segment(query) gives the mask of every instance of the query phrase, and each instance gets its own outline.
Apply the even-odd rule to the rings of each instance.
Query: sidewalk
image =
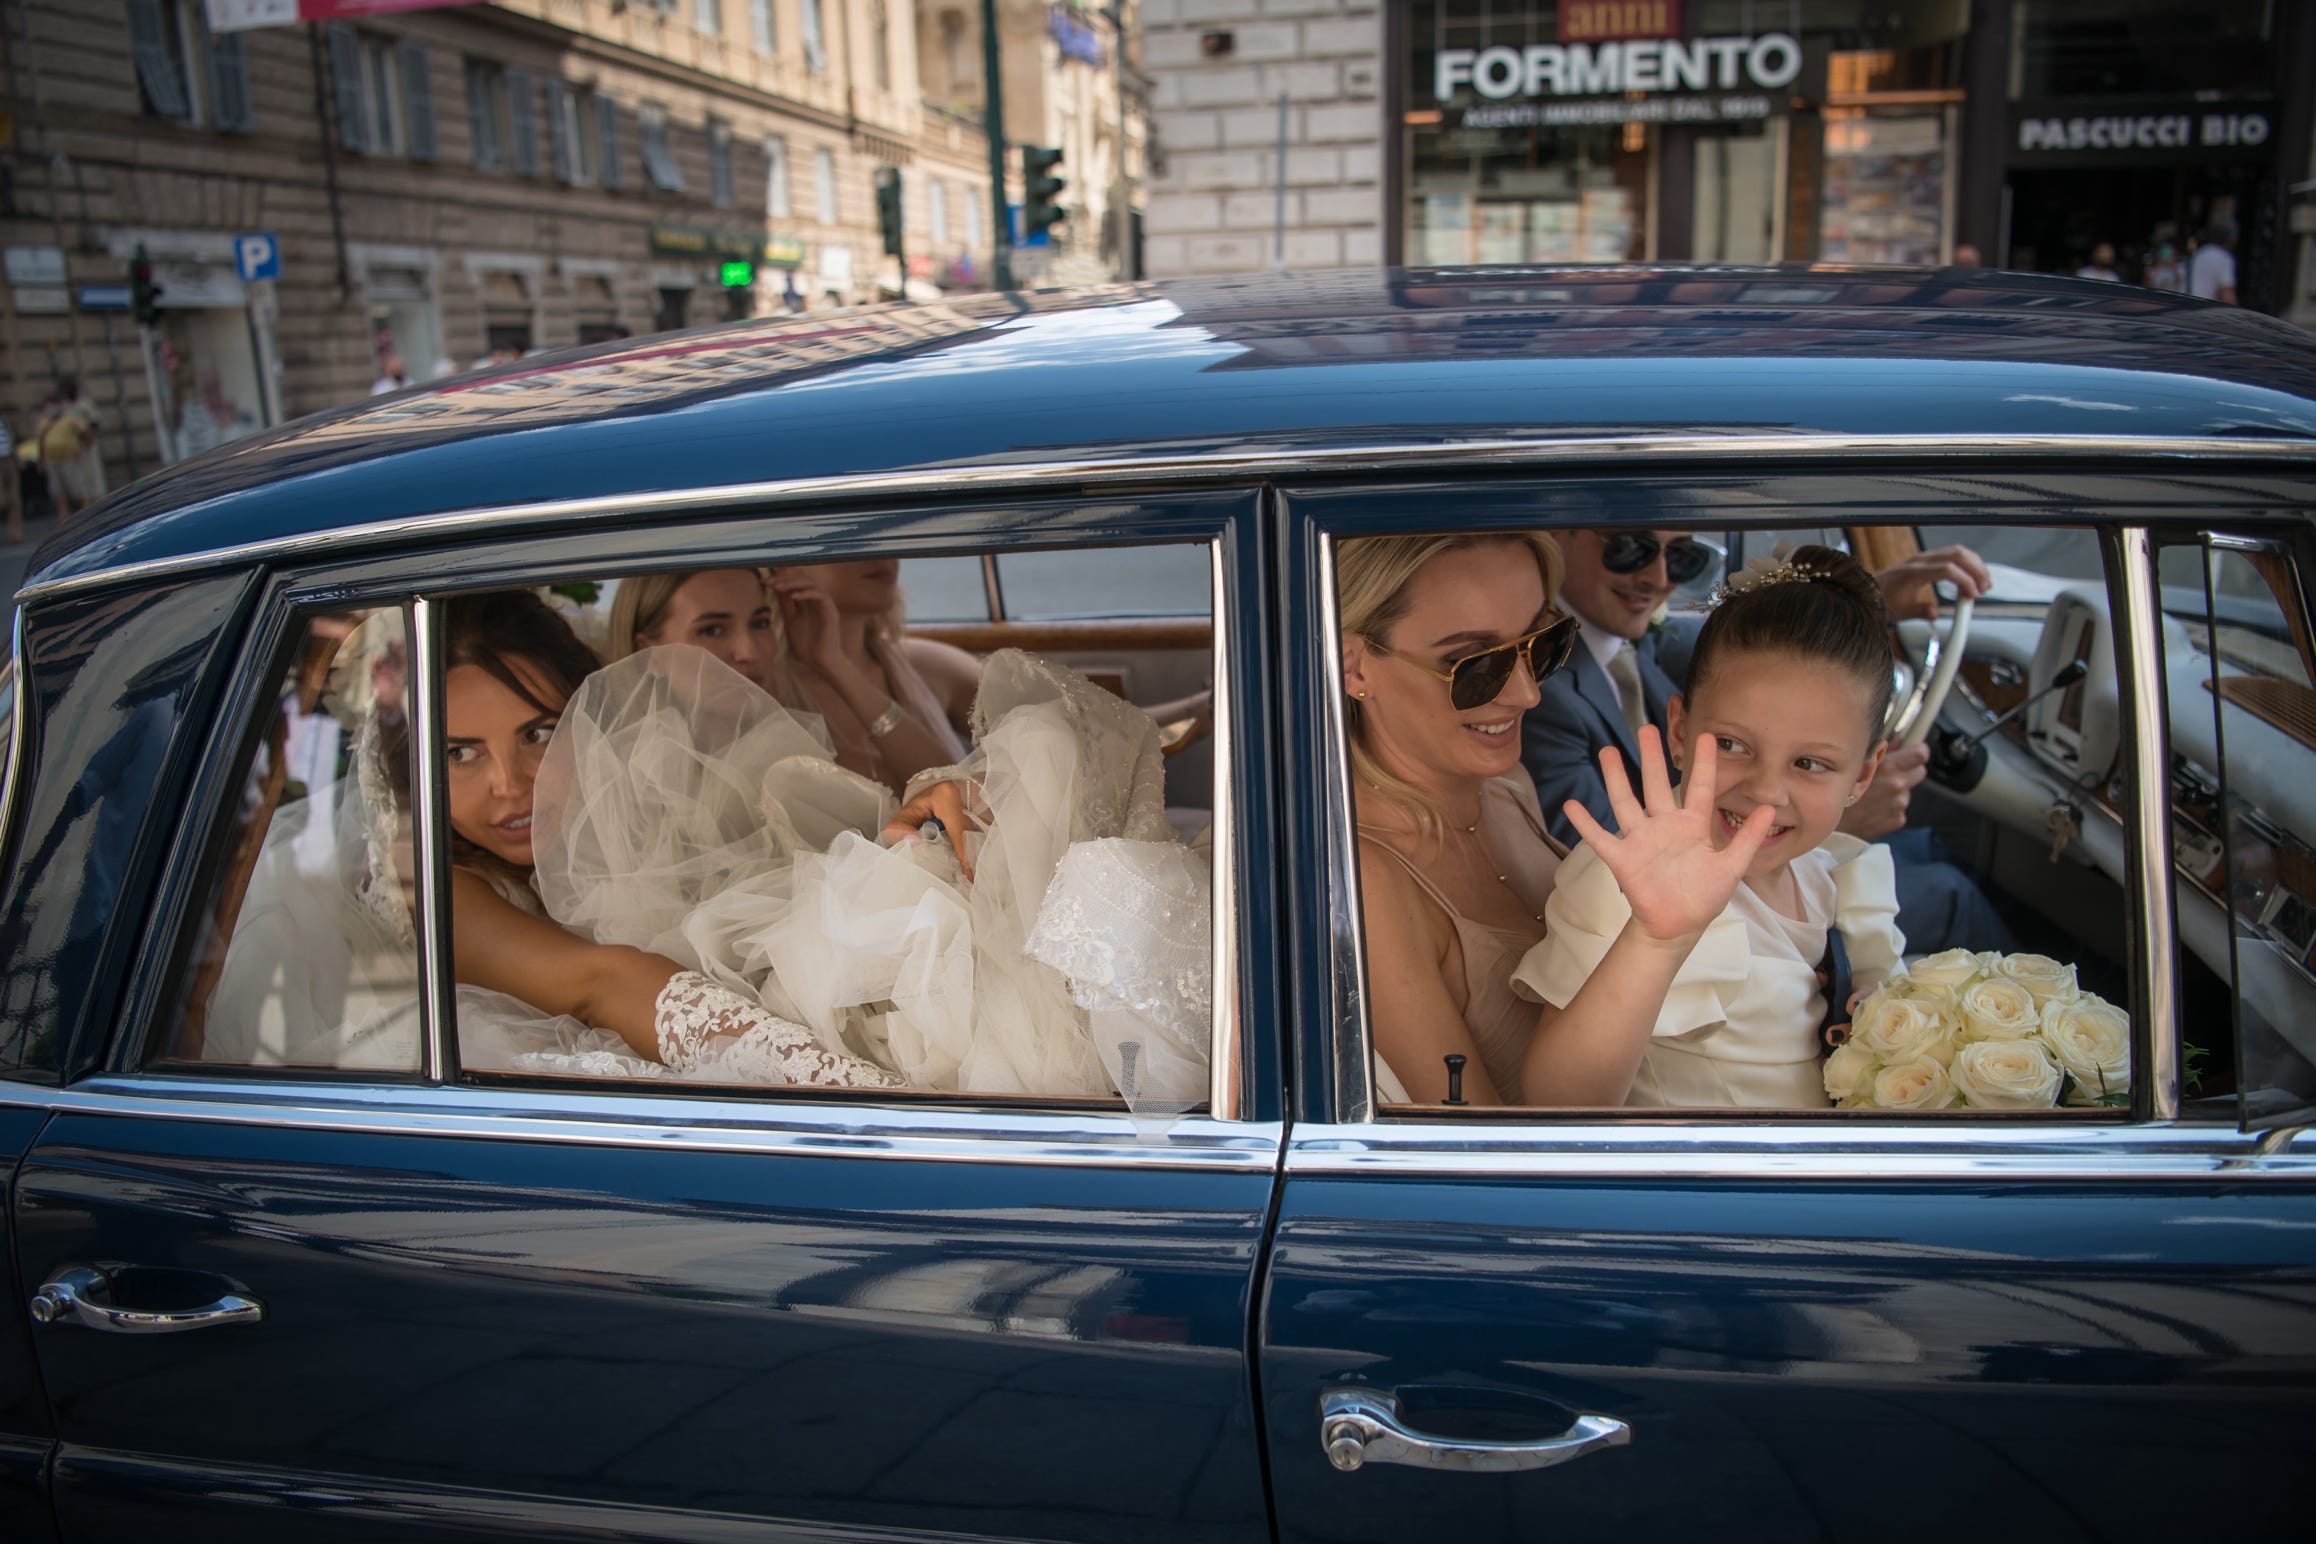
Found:
[[[26,576],[32,554],[55,531],[57,523],[53,517],[26,519],[24,541],[17,543],[0,543],[0,594],[9,597],[10,602]]]

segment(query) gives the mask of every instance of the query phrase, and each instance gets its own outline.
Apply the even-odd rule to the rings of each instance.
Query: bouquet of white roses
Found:
[[[1923,959],[1856,1004],[1847,1040],[1831,1053],[1823,1072],[1827,1095],[1841,1108],[1925,1110],[1965,1107],[1984,1109],[2045,1109],[2059,1105],[2119,1104],[2129,1095],[2130,1025],[2122,1010],[2077,986],[2075,967],[2038,954],[1980,952],[1956,949]]]

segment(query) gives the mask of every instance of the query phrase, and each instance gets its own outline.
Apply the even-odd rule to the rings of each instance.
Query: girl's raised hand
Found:
[[[1658,730],[1649,724],[1638,732],[1644,798],[1636,800],[1620,754],[1611,746],[1599,756],[1617,831],[1608,833],[1581,804],[1571,800],[1563,808],[1580,836],[1597,852],[1618,883],[1642,931],[1659,942],[1691,943],[1724,910],[1775,821],[1769,807],[1756,808],[1722,848],[1714,847],[1717,746],[1711,736],[1701,734],[1679,798],[1673,792]]]

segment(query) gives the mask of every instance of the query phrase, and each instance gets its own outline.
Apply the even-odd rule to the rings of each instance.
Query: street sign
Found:
[[[246,283],[280,278],[280,262],[278,240],[274,234],[265,232],[236,235],[234,243],[236,269],[240,279]]]
[[[56,246],[10,245],[3,252],[6,281],[13,285],[57,286],[66,283],[66,259],[62,248]]]
[[[80,310],[88,312],[127,311],[131,305],[131,288],[124,284],[80,285],[75,293]]]
[[[69,292],[62,287],[48,286],[20,286],[13,289],[14,308],[21,314],[65,314],[71,309]]]

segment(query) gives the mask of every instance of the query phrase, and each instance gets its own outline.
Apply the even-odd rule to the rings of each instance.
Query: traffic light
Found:
[[[131,310],[137,325],[150,328],[158,322],[158,299],[164,291],[154,280],[153,265],[145,247],[141,243],[136,250],[130,266]]]
[[[1024,196],[1022,214],[1023,240],[1035,240],[1050,227],[1067,217],[1055,201],[1067,181],[1051,172],[1064,158],[1062,149],[1024,145],[1021,149]]]
[[[895,167],[880,167],[875,175],[876,196],[884,253],[898,258],[903,256],[903,217],[901,172]]]

